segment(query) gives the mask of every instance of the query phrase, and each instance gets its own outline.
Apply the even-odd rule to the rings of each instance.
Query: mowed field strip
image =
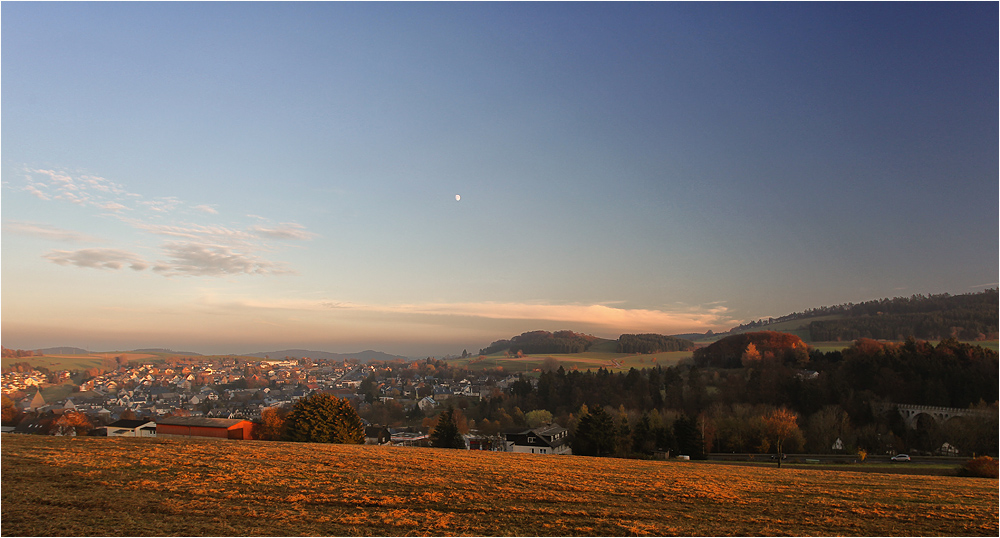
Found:
[[[175,439],[67,438],[4,435],[2,442],[2,531],[4,536],[135,535],[231,536],[236,535],[494,535],[501,536],[606,535],[817,535],[892,536],[933,535],[998,536],[998,481],[994,479],[899,475],[723,465],[699,462],[669,462],[388,447]]]

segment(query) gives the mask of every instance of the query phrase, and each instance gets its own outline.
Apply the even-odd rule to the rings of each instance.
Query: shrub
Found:
[[[988,478],[998,478],[998,462],[989,456],[980,456],[968,461],[960,470],[960,476]]]

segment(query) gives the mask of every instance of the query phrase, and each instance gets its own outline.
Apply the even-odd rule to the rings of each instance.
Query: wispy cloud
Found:
[[[30,193],[40,199],[48,201],[52,199],[51,196],[39,190],[38,186],[29,184],[24,187],[24,190]]]
[[[314,238],[317,234],[307,231],[304,226],[296,223],[282,223],[277,226],[270,228],[258,225],[250,229],[264,237],[278,239],[307,240]]]
[[[133,218],[120,218],[123,222],[137,229],[156,235],[160,235],[211,243],[224,243],[230,246],[250,244],[256,237],[253,233],[217,225],[204,225],[188,223],[170,224],[163,224],[148,222]]]
[[[3,231],[48,240],[64,242],[96,242],[97,239],[88,235],[74,231],[62,229],[45,224],[19,221],[5,221],[3,224]]]
[[[182,202],[175,197],[166,197],[157,199],[140,201],[137,203],[145,208],[145,209],[159,213],[167,213],[172,212],[181,206]]]
[[[96,205],[102,208],[111,211],[118,211],[126,208],[126,206],[116,202],[103,202]]]
[[[716,304],[667,309],[637,309],[596,304],[549,304],[480,302],[391,304],[387,305],[367,304],[327,300],[310,301],[282,300],[265,301],[254,299],[243,299],[228,306],[233,308],[302,311],[317,313],[325,311],[338,315],[351,315],[376,314],[420,319],[422,323],[434,323],[433,318],[448,318],[448,324],[456,318],[556,323],[565,328],[585,326],[608,331],[666,332],[702,331],[735,325],[741,322],[732,317],[725,306]]]
[[[189,243],[174,242],[163,245],[163,251],[171,258],[167,261],[158,263],[153,267],[153,271],[169,276],[179,275],[202,276],[219,276],[243,274],[285,274],[291,272],[280,264],[261,259],[250,254],[242,253],[221,245],[204,245]]]
[[[656,332],[668,327],[703,327],[729,323],[733,321],[724,307],[718,306],[689,308],[678,310],[633,309],[597,304],[588,305],[576,304],[488,303],[447,303],[409,304],[378,307],[380,311],[410,314],[464,316],[490,319],[523,320],[533,320],[574,324],[585,324],[613,329]]]
[[[71,265],[84,268],[106,269],[117,270],[127,266],[136,271],[144,270],[149,266],[142,258],[132,253],[117,249],[83,249],[75,251],[54,250],[44,256],[46,258],[59,265]]]
[[[24,190],[42,200],[58,200],[96,209],[102,215],[112,217],[137,230],[155,236],[165,236],[173,239],[159,246],[165,258],[153,265],[153,271],[165,276],[277,275],[295,273],[280,262],[268,259],[265,254],[277,250],[274,241],[300,241],[314,239],[317,235],[298,223],[288,222],[272,225],[263,217],[256,217],[257,223],[235,226],[206,221],[219,213],[215,206],[207,204],[191,205],[174,196],[149,199],[129,191],[119,184],[97,176],[72,174],[55,170],[26,169]],[[91,268],[116,269],[127,264],[138,271],[150,266],[137,257],[121,250],[105,249],[70,252],[55,251],[44,256],[57,264]],[[85,235],[24,224],[14,225],[12,231],[52,239],[66,240],[81,239]]]

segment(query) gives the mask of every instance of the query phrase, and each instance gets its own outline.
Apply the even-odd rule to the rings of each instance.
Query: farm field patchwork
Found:
[[[448,363],[455,366],[466,366],[473,370],[491,369],[500,366],[512,373],[529,373],[538,368],[543,368],[550,359],[557,361],[566,371],[575,368],[582,371],[602,368],[612,371],[627,371],[631,368],[641,369],[654,367],[658,365],[664,367],[674,366],[684,360],[692,358],[692,352],[688,351],[664,352],[646,355],[588,351],[580,353],[566,354],[543,354],[529,355],[521,358],[490,355],[482,359],[477,356],[464,359],[449,359]]]
[[[998,531],[998,480],[733,466],[690,462],[645,461],[388,447],[175,439],[71,438],[4,436],[2,442],[2,529],[4,536],[152,535],[347,535],[704,535],[949,535],[996,536]]]

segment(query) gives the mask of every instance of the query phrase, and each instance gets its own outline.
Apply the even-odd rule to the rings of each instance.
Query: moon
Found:
[[[458,194],[456,194],[455,197],[456,202],[461,200],[461,196]]]

